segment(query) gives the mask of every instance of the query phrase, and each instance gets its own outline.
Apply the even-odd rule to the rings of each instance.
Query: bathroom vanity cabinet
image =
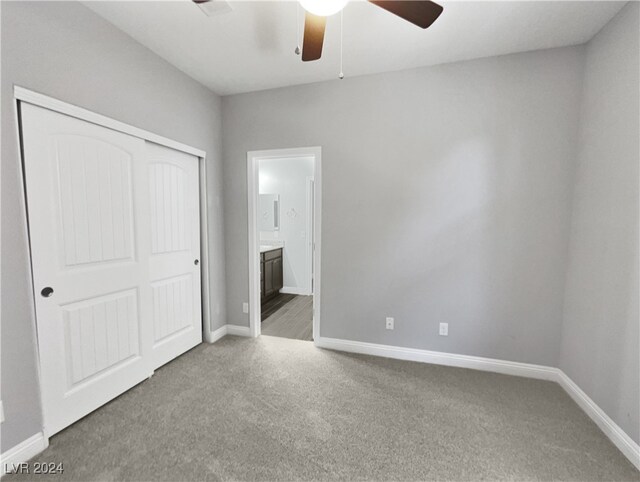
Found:
[[[282,248],[278,247],[260,253],[261,294],[261,301],[263,302],[270,299],[278,294],[283,285],[283,269]]]

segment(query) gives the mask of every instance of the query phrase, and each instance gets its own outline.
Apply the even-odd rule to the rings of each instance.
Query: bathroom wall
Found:
[[[311,252],[309,244],[310,240],[308,206],[309,197],[308,188],[308,179],[313,178],[314,170],[313,158],[289,158],[285,159],[271,159],[259,161],[259,194],[278,194],[280,198],[280,229],[276,231],[260,231],[261,240],[268,241],[284,241],[283,258],[284,287],[280,292],[311,295],[311,279],[310,266]]]

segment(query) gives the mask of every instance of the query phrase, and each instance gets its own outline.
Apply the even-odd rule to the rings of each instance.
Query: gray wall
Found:
[[[246,151],[322,145],[323,179],[322,246],[322,308],[321,336],[558,366],[573,171],[576,155],[584,47],[571,47],[314,84],[232,96],[223,98],[223,135],[225,230],[227,265],[227,310],[229,323],[248,326],[248,317],[241,312],[241,303],[248,300],[247,242]],[[438,322],[449,322],[449,337],[438,337]],[[385,316],[395,316],[395,331],[384,330]]]
[[[20,194],[19,158],[12,102],[12,84],[35,90],[207,151],[210,188],[210,213],[211,273],[214,328],[225,324],[224,299],[225,295],[220,147],[221,131],[220,98],[173,67],[80,4],[52,2],[2,2],[2,103],[1,228],[2,236],[1,383],[6,419],[2,426],[0,451],[4,451],[42,429],[37,381],[34,324],[28,266],[24,206]]]
[[[580,136],[580,150],[574,197],[560,367],[618,424],[636,441],[640,442],[640,382],[638,251],[638,188],[640,153],[638,134],[640,130],[640,69],[639,60],[640,4],[631,1],[589,44],[587,49]]]

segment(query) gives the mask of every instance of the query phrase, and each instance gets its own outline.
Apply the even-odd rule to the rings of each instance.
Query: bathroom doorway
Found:
[[[306,148],[248,152],[248,165],[249,272],[250,288],[249,305],[250,327],[253,337],[261,334],[310,341],[317,340],[319,335],[321,194],[321,148]]]

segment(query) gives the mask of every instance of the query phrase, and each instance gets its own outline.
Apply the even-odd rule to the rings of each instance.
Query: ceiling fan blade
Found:
[[[368,0],[372,3],[424,29],[428,28],[439,17],[443,10],[443,7],[433,2],[426,0],[410,0],[406,1],[398,0]]]
[[[319,59],[321,57],[326,24],[326,17],[317,16],[305,11],[305,18],[303,44],[302,57],[302,61],[311,61]]]

